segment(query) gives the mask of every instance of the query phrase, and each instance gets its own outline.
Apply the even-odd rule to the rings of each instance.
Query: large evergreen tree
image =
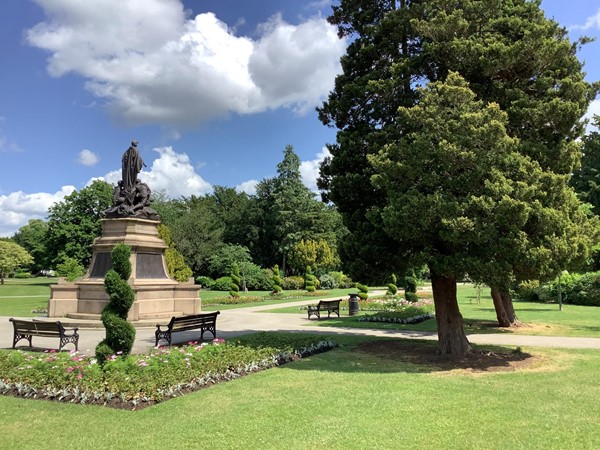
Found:
[[[576,50],[584,41],[570,43],[564,29],[544,17],[537,1],[468,0],[380,1],[341,0],[329,20],[338,26],[340,35],[353,37],[347,53],[342,59],[343,74],[337,78],[335,88],[319,112],[323,123],[338,127],[337,143],[330,148],[333,158],[322,165],[321,186],[329,198],[337,204],[351,233],[350,243],[356,249],[367,253],[364,257],[381,261],[377,254],[386,255],[376,244],[392,243],[389,247],[393,253],[411,254],[412,248],[400,248],[397,241],[384,232],[383,219],[380,213],[387,204],[387,197],[369,182],[374,172],[367,159],[389,143],[402,139],[415,130],[394,113],[398,107],[413,105],[417,97],[414,87],[445,79],[450,71],[457,71],[464,77],[479,99],[485,103],[496,102],[507,114],[507,134],[518,139],[518,151],[538,164],[547,174],[545,180],[552,194],[538,197],[539,211],[560,210],[562,201],[573,197],[563,188],[578,159],[578,145],[576,141],[582,130],[580,119],[597,90],[583,80],[582,66],[576,56]],[[578,231],[579,208],[576,202],[560,214],[573,226],[550,233],[540,225],[552,225],[546,221],[547,215],[531,213],[521,232],[532,236],[528,244],[541,250],[529,252],[537,263],[527,267],[516,264],[503,266],[501,280],[548,275],[549,269],[572,261],[563,251],[554,255],[551,249],[565,248],[566,234]],[[502,316],[510,323],[516,321],[506,282],[494,280],[494,293],[507,313]],[[583,250],[585,245],[577,245],[573,251]]]
[[[593,213],[600,216],[600,132],[597,130],[593,130],[583,138],[583,155],[580,169],[574,173],[571,183],[582,200],[592,205]],[[594,122],[596,126],[600,128],[600,116],[596,116]]]

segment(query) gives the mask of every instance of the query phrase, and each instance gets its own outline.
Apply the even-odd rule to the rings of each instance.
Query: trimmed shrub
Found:
[[[390,279],[391,277],[391,281],[388,285],[388,290],[386,293],[386,294],[391,295],[396,295],[396,294],[398,290],[396,283],[397,283],[397,279],[396,275],[392,273]]]
[[[282,288],[285,290],[299,290],[303,288],[304,286],[305,281],[303,277],[299,276],[291,276],[289,277],[284,277],[282,281]]]
[[[316,277],[313,275],[312,270],[310,266],[307,266],[305,276],[305,289],[310,293],[314,292],[316,289]]]
[[[231,277],[227,276],[223,276],[215,280],[215,281],[211,290],[220,291],[229,291],[232,281]]]
[[[239,275],[239,267],[238,265],[235,261],[232,265],[231,281],[230,288],[230,295],[235,298],[239,297],[239,292],[241,279]]]
[[[324,290],[331,289],[336,289],[338,286],[336,281],[335,278],[328,274],[323,274],[320,278],[320,288]]]
[[[419,301],[419,297],[418,296],[415,292],[405,291],[405,299],[410,302],[417,302]]]
[[[124,244],[117,244],[113,249],[111,254],[113,267],[107,272],[104,282],[105,290],[111,299],[102,312],[101,318],[106,331],[106,337],[96,346],[96,356],[99,364],[103,364],[113,355],[119,354],[125,356],[130,354],[135,338],[135,328],[127,320],[128,312],[135,299],[134,291],[128,283],[132,268],[129,260],[131,252],[130,247]]]
[[[200,284],[202,288],[211,289],[216,281],[207,276],[197,276],[195,280],[196,284]]]
[[[368,297],[368,288],[367,286],[360,283],[356,283],[356,287],[359,291],[358,294],[360,299],[362,300],[366,300]]]
[[[404,280],[404,284],[405,292],[410,292],[415,293],[417,290],[417,280],[415,277],[411,276],[406,276]]]
[[[273,289],[272,294],[280,294],[283,290],[282,285],[283,281],[281,277],[278,265],[277,264],[273,266],[272,271],[272,279]]]

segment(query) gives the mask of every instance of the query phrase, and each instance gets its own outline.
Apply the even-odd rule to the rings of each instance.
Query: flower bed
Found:
[[[431,303],[424,303],[420,302],[406,305],[400,306],[395,309],[391,309],[360,317],[357,321],[364,322],[379,322],[405,324],[412,324],[419,323],[434,317],[433,306]]]
[[[271,333],[259,334],[240,338],[235,342],[227,342],[218,338],[209,343],[191,342],[181,347],[155,349],[147,354],[126,356],[114,355],[101,367],[93,357],[76,352],[49,352],[0,351],[0,394],[78,403],[100,404],[121,408],[136,409],[175,397],[221,381],[233,379],[249,373],[280,365],[305,356],[328,350],[337,346],[336,342],[313,336],[282,335]]]

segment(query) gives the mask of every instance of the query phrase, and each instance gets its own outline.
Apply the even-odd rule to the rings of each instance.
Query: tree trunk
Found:
[[[465,355],[471,351],[471,347],[464,331],[462,315],[460,313],[457,300],[456,276],[447,277],[441,276],[432,271],[431,276],[435,308],[435,315],[437,324],[438,336],[438,354],[460,357]]]
[[[517,327],[522,325],[516,316],[516,315],[510,294],[508,290],[497,286],[491,286],[491,294],[496,312],[498,322],[500,327]]]

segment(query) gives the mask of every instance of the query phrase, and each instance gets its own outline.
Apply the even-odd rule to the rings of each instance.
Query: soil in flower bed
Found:
[[[433,372],[440,372],[458,370],[462,370],[472,373],[507,372],[522,370],[533,366],[539,361],[540,357],[517,350],[513,351],[490,351],[475,349],[464,358],[454,358],[436,354],[436,345],[430,345],[417,342],[395,341],[372,341],[361,344],[357,347],[357,351],[376,356],[380,358],[404,362],[418,366],[424,371]]]

